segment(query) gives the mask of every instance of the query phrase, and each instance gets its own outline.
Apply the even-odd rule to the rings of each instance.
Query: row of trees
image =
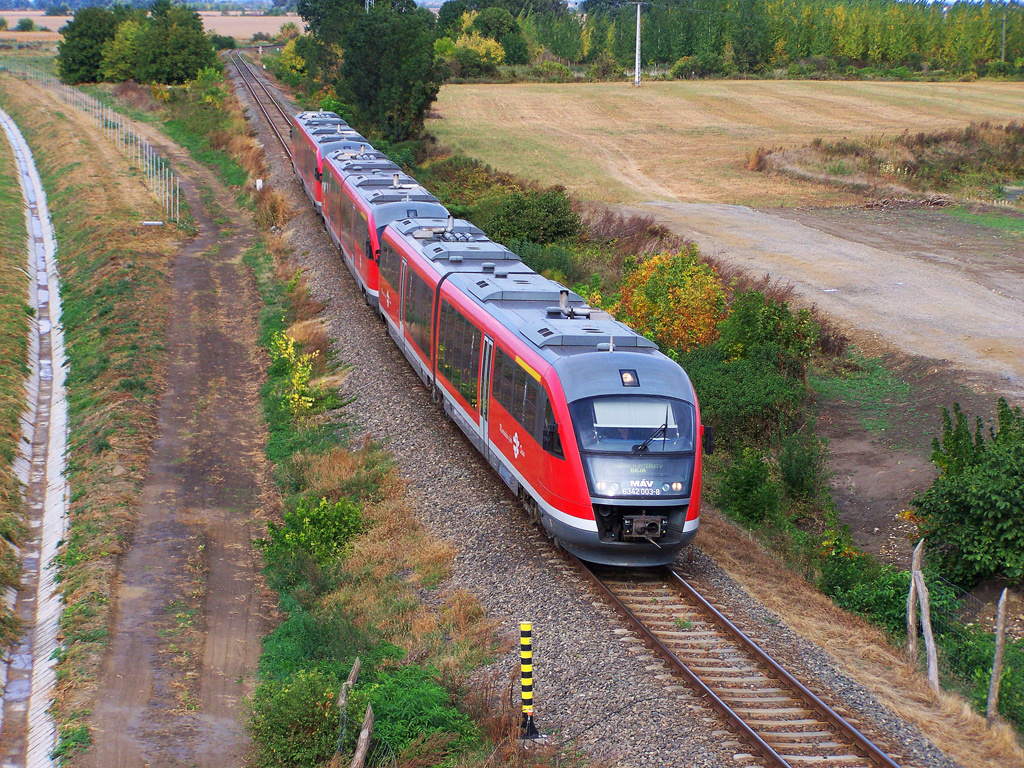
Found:
[[[953,4],[888,0],[713,0],[655,0],[643,10],[641,55],[644,66],[669,65],[684,57],[702,58],[742,72],[758,71],[816,57],[846,64],[960,70],[1001,59],[1005,18],[1005,59],[1012,64],[1024,56],[1024,5],[1018,2],[1001,3],[960,0]],[[575,64],[596,61],[603,52],[609,52],[625,67],[633,62],[636,26],[635,7],[615,0],[586,0],[581,13],[553,12],[532,15],[524,26],[527,33],[563,60]]]
[[[71,21],[61,29],[63,37],[58,47],[58,72],[63,81],[74,84],[104,80],[114,82],[130,80],[153,83],[178,84],[192,80],[201,69],[215,65],[216,60],[213,45],[205,33],[201,17],[187,6],[173,6],[168,0],[157,0],[148,10],[118,4],[110,8],[90,7],[79,10]]]

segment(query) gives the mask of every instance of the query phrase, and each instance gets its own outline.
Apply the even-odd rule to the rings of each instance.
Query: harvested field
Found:
[[[507,171],[546,183],[561,183],[583,198],[611,203],[653,201],[730,203],[755,206],[848,205],[861,199],[836,188],[752,172],[746,167],[750,153],[760,147],[800,148],[819,136],[827,140],[909,131],[934,131],[986,120],[998,123],[1024,117],[1024,83],[993,81],[969,83],[925,83],[814,81],[713,81],[646,82],[639,90],[628,83],[485,85],[447,85],[442,90],[427,128],[444,144]]]
[[[276,35],[284,23],[293,22],[304,30],[304,21],[295,14],[289,14],[285,16],[226,15],[213,11],[200,11],[206,30],[234,37],[238,40],[249,40],[256,31]],[[70,20],[72,16],[47,16],[41,11],[6,11],[0,13],[8,22],[8,26],[13,28],[21,18],[31,18],[38,27],[48,27],[51,32],[32,32],[28,33],[8,31],[0,33],[0,39],[6,42],[55,41],[60,39],[59,29]]]

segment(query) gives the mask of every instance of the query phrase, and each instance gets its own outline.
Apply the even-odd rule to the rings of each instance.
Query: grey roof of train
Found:
[[[518,256],[503,246],[488,239],[482,231],[467,222],[457,221],[452,234],[445,233],[448,222],[441,219],[430,221],[406,219],[392,222],[391,226],[430,260],[439,275],[449,274],[448,281],[476,300],[483,309],[534,345],[545,358],[554,363],[560,357],[577,354],[587,347],[597,350],[599,344],[606,344],[611,340],[619,351],[656,352],[657,345],[600,310],[588,307],[582,297],[568,290],[569,305],[575,316],[566,317],[559,307],[560,293],[567,288],[538,274],[525,265]]]

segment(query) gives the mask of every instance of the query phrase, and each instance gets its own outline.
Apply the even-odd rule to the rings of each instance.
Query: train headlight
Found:
[[[611,483],[609,489],[610,493],[614,494],[618,492],[619,491],[619,487],[618,483]]]
[[[667,482],[662,485],[662,490],[666,492],[670,491],[670,486]]]
[[[603,481],[598,481],[596,484],[596,489],[599,491],[603,491],[607,488],[607,484]]]
[[[674,491],[679,492],[683,490],[683,482],[673,482],[670,488]]]

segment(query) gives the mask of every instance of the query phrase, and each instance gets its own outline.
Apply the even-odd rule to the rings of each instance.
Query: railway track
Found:
[[[240,54],[231,54],[231,60],[234,64],[243,82],[253,98],[289,159],[292,157],[289,143],[285,136],[290,130],[291,115],[274,96],[256,72]],[[264,99],[257,91],[257,87],[262,91],[265,97],[270,103],[272,108],[268,109]]]
[[[852,768],[898,768],[897,764],[854,727],[787,672],[697,592],[671,568],[635,570],[599,568],[572,558],[602,596],[624,617],[631,628],[738,730],[740,734],[767,765],[782,768],[841,766]]]

